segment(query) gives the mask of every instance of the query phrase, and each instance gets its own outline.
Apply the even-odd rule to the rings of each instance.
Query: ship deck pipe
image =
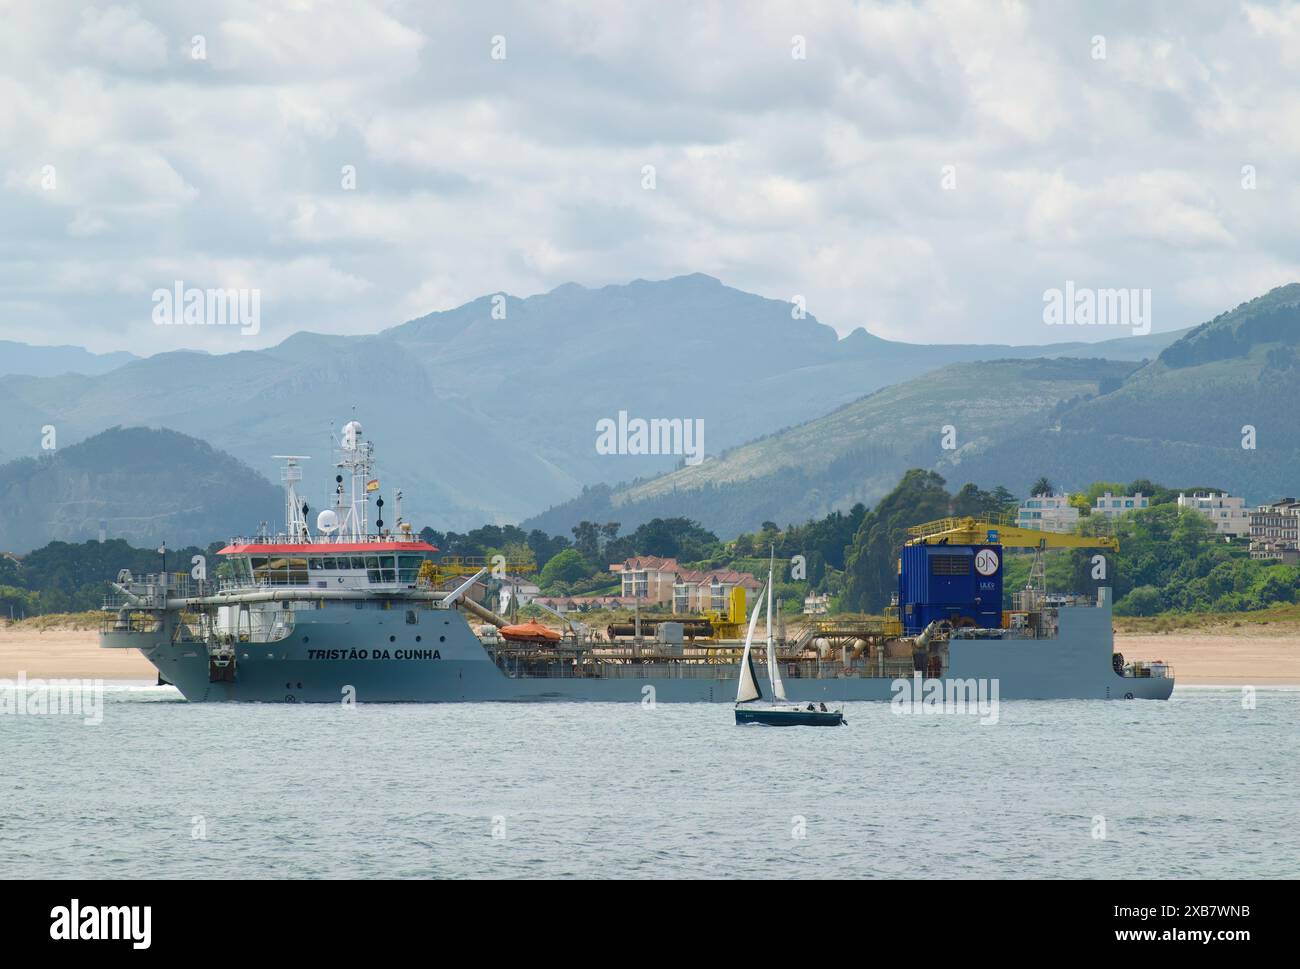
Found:
[[[503,628],[509,625],[508,621],[490,610],[467,598],[463,598],[457,603],[473,614],[498,628]]]
[[[168,608],[184,608],[201,605],[223,605],[243,603],[288,601],[335,600],[351,601],[374,599],[383,595],[370,590],[338,590],[277,589],[271,590],[219,594],[211,596],[180,598],[168,598]],[[470,599],[462,598],[455,604],[499,628],[509,625],[508,621]],[[392,596],[394,600],[441,602],[448,598],[448,593],[441,591],[408,591]]]
[[[126,587],[116,582],[110,582],[110,585],[120,593],[129,599],[133,603],[138,603],[142,597],[132,592]]]

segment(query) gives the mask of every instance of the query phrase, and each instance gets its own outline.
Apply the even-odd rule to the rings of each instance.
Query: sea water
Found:
[[[109,685],[101,724],[58,715],[0,717],[5,778],[0,788],[0,876],[62,878],[789,877],[1050,877],[1227,878],[1300,876],[1296,781],[1300,743],[1300,690],[1261,688],[1251,697],[1238,688],[1178,688],[1171,701],[1004,701],[995,724],[974,715],[899,715],[886,703],[848,704],[846,728],[736,727],[730,704],[613,704],[285,705],[187,704],[172,688]]]

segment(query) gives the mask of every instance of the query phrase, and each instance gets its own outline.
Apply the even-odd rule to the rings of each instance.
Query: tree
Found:
[[[699,561],[709,558],[721,545],[716,535],[704,529],[695,521],[682,517],[669,518],[655,518],[635,530],[630,537],[636,554],[678,559],[684,561]]]
[[[907,527],[946,516],[951,500],[942,477],[932,471],[914,469],[907,471],[899,485],[881,500],[875,509],[864,516],[851,545],[845,552],[846,586],[842,598],[848,609],[876,612],[888,604],[890,595],[897,587],[896,562],[899,548],[905,543]]]
[[[1019,502],[1018,498],[1008,489],[1000,484],[992,493],[993,498],[996,503],[1000,513],[1004,515],[1013,515],[1018,508]]]
[[[1131,616],[1149,616],[1154,615],[1162,609],[1162,602],[1159,590],[1149,585],[1136,588],[1115,605],[1115,614]]]
[[[600,549],[600,526],[592,522],[583,520],[571,528],[574,539],[574,546],[581,556],[592,561],[598,560]]]
[[[1008,512],[1008,497],[1015,504],[1014,498],[1003,488],[992,492],[981,489],[971,482],[961,488],[953,498],[952,513],[958,516],[967,516],[999,518]]]
[[[1047,477],[1043,476],[1036,480],[1031,488],[1030,493],[1032,497],[1036,497],[1049,496],[1053,494],[1055,489],[1051,481]]]
[[[561,536],[549,536],[540,529],[535,529],[528,533],[527,543],[532,550],[537,564],[542,568],[555,555],[569,546],[569,541]]]
[[[539,584],[543,590],[567,591],[569,586],[588,576],[591,572],[591,567],[576,549],[570,548],[561,551],[552,557],[541,570]]]

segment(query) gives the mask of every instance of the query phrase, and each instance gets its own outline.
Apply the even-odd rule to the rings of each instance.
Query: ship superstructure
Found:
[[[356,420],[343,427],[331,501],[314,519],[300,492],[304,457],[284,455],[285,532],[237,538],[223,548],[215,577],[120,574],[106,605],[101,646],[139,649],[188,700],[284,702],[603,701],[733,701],[744,641],[695,636],[707,628],[660,620],[643,636],[640,621],[611,627],[608,640],[573,622],[560,636],[517,636],[510,623],[470,598],[471,587],[490,579],[488,566],[452,569],[453,582],[431,582],[447,574],[438,549],[416,537],[398,508],[394,526],[385,526],[372,445]],[[828,619],[811,623],[795,636],[776,638],[772,653],[790,701],[891,700],[899,680],[921,677],[953,684],[997,678],[1001,698],[1168,698],[1173,688],[1172,671],[1160,664],[1129,664],[1112,651],[1110,588],[1100,587],[1095,596],[1050,599],[1035,583],[1017,595],[1013,610],[1002,609],[1003,545],[1044,549],[1111,542],[1011,529],[959,518],[915,528],[901,554],[897,606],[882,619]]]

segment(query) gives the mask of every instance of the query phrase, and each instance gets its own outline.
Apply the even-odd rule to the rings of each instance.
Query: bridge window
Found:
[[[413,555],[403,555],[398,557],[398,563],[399,569],[398,580],[404,584],[414,583],[417,579],[419,570],[423,561],[423,556]]]

